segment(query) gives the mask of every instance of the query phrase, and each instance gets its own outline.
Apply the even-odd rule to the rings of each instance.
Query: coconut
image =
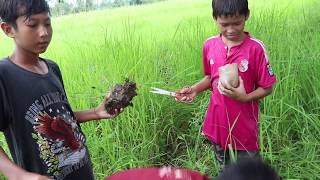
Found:
[[[235,63],[231,63],[233,64],[227,64],[223,66],[219,67],[218,72],[219,70],[219,81],[223,84],[228,84],[232,86],[233,87],[238,87],[239,83],[238,65]]]

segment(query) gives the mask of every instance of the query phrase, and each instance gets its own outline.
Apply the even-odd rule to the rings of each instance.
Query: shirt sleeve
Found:
[[[257,83],[256,83],[258,87],[261,87],[265,89],[272,87],[276,82],[276,77],[269,62],[266,50],[265,49],[264,45],[261,45],[257,52],[257,68],[256,66],[257,72]]]
[[[64,93],[67,100],[68,101],[69,101],[68,99],[67,92],[66,92],[63,80],[61,71],[58,65],[55,63],[51,61],[52,63],[52,68],[56,76],[58,77],[63,89],[63,93]]]
[[[5,91],[2,83],[0,81],[0,131],[4,131],[8,126],[9,122],[8,109],[9,105],[8,104],[7,97],[5,95]]]
[[[204,73],[205,76],[210,75],[211,75],[211,70],[208,58],[208,43],[206,42],[203,47],[202,54],[203,67]]]
[[[64,89],[64,84],[62,76],[60,69],[58,65],[54,63],[52,67],[54,71],[54,72],[58,77]]]

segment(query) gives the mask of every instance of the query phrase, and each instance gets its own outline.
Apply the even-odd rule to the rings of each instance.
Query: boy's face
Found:
[[[227,40],[236,42],[242,39],[244,30],[245,22],[247,19],[247,17],[243,15],[239,15],[235,16],[221,16],[216,18],[216,23],[220,31],[220,32]]]
[[[17,18],[16,23],[16,28],[15,28],[11,25],[7,25],[7,30],[5,33],[10,37],[14,38],[17,48],[21,48],[35,54],[40,54],[46,51],[47,48],[51,40],[52,36],[52,30],[51,21],[50,17],[48,13],[42,13],[38,14],[32,15],[30,17],[26,19],[26,16],[21,16]]]

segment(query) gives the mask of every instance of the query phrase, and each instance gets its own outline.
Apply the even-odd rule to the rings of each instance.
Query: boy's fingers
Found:
[[[228,83],[221,82],[222,87],[224,87],[224,89],[231,89],[233,87]]]
[[[188,97],[184,96],[179,100],[181,101],[185,101],[187,98]]]
[[[111,95],[111,92],[108,92],[104,98],[104,102],[105,100],[106,102],[107,98],[108,100]]]
[[[217,88],[219,93],[222,94],[223,94],[222,90],[221,89],[221,82],[219,80]]]
[[[178,91],[179,94],[183,94],[188,93],[188,89],[180,89],[182,90]]]
[[[193,100],[194,99],[186,96],[181,97],[183,98],[175,98],[175,100],[179,102],[188,103],[188,104],[192,102]]]
[[[191,89],[192,90],[190,86],[185,86],[187,87],[183,87],[179,92],[178,90],[178,93],[185,94],[187,93],[191,93]]]
[[[115,109],[115,114],[117,115],[124,111],[124,108],[119,108],[121,109]]]
[[[228,89],[224,89],[223,91],[224,95],[231,95],[233,91]]]
[[[218,87],[220,91],[219,92],[224,95],[227,95],[232,93],[232,91],[226,88],[225,88],[222,84]]]
[[[185,88],[188,94],[189,92],[190,94],[191,90],[192,90],[190,86],[186,86]]]
[[[187,102],[190,103],[193,101],[193,98],[189,98],[191,97],[187,98]]]
[[[123,112],[124,109],[122,108],[120,109],[115,109],[113,114],[110,114],[108,113],[111,118],[113,118],[120,114],[122,112]]]

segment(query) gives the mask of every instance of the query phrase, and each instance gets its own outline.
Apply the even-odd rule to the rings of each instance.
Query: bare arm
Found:
[[[211,77],[209,76],[205,76],[202,80],[195,84],[191,87],[196,94],[198,94],[210,88],[211,84]]]
[[[0,148],[0,172],[9,179],[16,179],[15,176],[24,172],[24,170],[13,163],[8,157],[1,147]]]
[[[210,88],[211,84],[211,77],[209,76],[205,76],[204,78],[197,83],[191,86],[192,87],[187,87],[180,89],[182,90],[177,91],[176,100],[182,102],[188,103],[192,102],[197,95],[202,92]]]
[[[15,164],[8,158],[7,154],[3,151],[2,147],[0,147],[0,173],[1,173],[10,180],[22,180],[20,179],[27,180],[50,180],[48,177],[33,173],[28,172],[21,168]]]
[[[93,120],[97,120],[102,119],[101,115],[100,117],[97,111],[97,108],[92,108],[94,109],[90,109],[81,111],[74,112],[75,115],[78,122],[80,123],[89,121]]]
[[[257,89],[252,92],[248,94],[247,95],[246,102],[247,102],[263,98],[271,94],[273,90],[273,88],[271,87],[266,89],[259,87]]]
[[[117,110],[116,108],[115,113],[116,114],[109,114],[105,109],[104,104],[109,95],[104,99],[104,100],[102,104],[95,108],[90,109],[81,111],[74,112],[75,116],[77,120],[77,122],[81,123],[86,122],[93,120],[108,119],[116,117],[117,115],[123,111],[123,109]]]

